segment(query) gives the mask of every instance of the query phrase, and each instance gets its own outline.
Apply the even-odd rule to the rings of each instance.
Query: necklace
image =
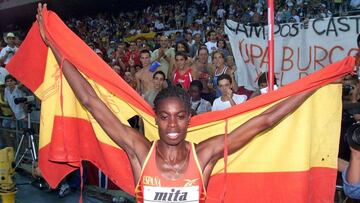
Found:
[[[165,158],[165,157],[160,151],[156,145],[156,150],[158,154],[169,168],[174,172],[175,172],[176,177],[179,177],[180,176],[180,172],[183,168],[187,162],[189,157],[190,151],[191,150],[188,150],[185,158],[183,162],[177,167],[175,167],[173,163],[172,165],[171,162]]]

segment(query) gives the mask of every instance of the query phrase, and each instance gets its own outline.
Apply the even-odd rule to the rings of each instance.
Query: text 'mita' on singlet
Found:
[[[162,187],[144,186],[144,203],[163,202],[185,202],[198,203],[199,201],[199,186],[181,187]]]
[[[155,159],[156,157],[156,143],[155,141],[152,147],[144,164],[140,178],[138,184],[136,188],[136,198],[138,203],[152,203],[159,202],[175,203],[182,202],[197,203],[201,203],[205,201],[206,193],[203,182],[202,174],[200,169],[196,155],[195,149],[193,144],[189,143],[191,146],[189,157],[189,161],[188,166],[185,173],[180,175],[182,176],[176,180],[170,180],[162,176],[160,171],[157,168]]]

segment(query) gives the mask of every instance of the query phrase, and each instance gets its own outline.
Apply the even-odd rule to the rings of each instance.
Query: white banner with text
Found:
[[[275,48],[274,52],[275,58],[275,73],[277,84],[281,86],[303,77],[347,56],[356,54],[357,50],[357,36],[360,31],[360,16],[347,16],[345,17],[339,17],[319,19],[313,19],[307,22],[282,24],[274,26],[275,40]],[[268,70],[268,26],[250,26],[227,20],[225,27],[225,32],[229,37],[230,42],[237,66],[236,76],[239,86],[244,86],[246,89],[253,90],[257,87],[257,79],[261,73]]]

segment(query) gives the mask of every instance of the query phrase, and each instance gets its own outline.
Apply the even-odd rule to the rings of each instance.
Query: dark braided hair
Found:
[[[182,88],[175,86],[169,86],[169,87],[162,89],[157,95],[154,101],[154,105],[155,111],[156,112],[162,100],[171,97],[175,97],[179,99],[184,103],[186,110],[186,111],[190,113],[191,107],[190,101],[190,97],[188,93]]]

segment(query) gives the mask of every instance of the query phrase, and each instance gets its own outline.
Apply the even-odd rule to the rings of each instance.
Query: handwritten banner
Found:
[[[346,17],[340,17],[317,19],[313,19],[307,22],[299,23],[291,23],[275,25],[274,29],[275,35],[275,70],[276,80],[278,85],[284,85],[293,81],[301,78],[349,55],[354,55],[357,51],[357,36],[360,31],[360,16],[350,16]],[[268,26],[250,26],[227,20],[225,27],[225,32],[229,37],[231,46],[235,59],[237,67],[236,76],[239,86],[243,86],[248,89],[253,90],[257,87],[257,78],[263,72],[268,70],[268,48],[267,46]]]

